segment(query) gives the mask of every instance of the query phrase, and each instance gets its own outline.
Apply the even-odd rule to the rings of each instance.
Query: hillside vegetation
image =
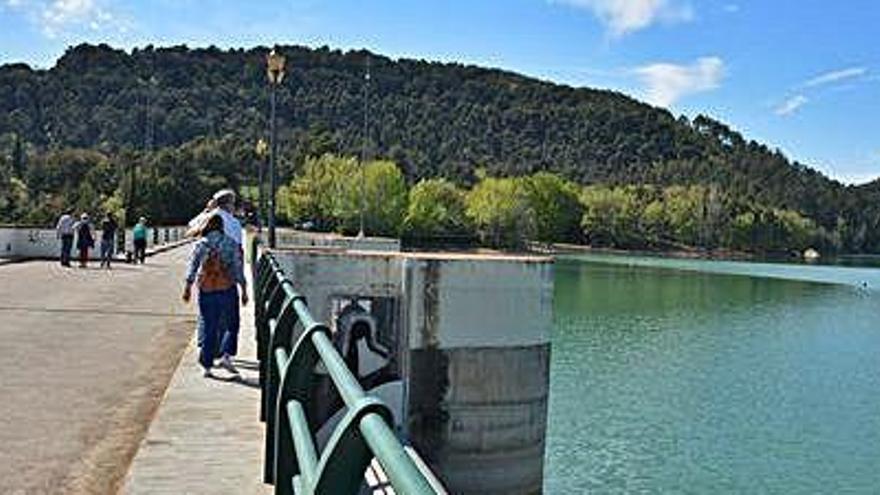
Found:
[[[718,225],[732,225],[741,214],[758,218],[794,214],[806,219],[828,247],[850,252],[880,252],[880,183],[848,188],[704,115],[688,120],[617,93],[554,84],[495,69],[412,60],[395,60],[362,51],[344,51],[281,46],[289,68],[278,95],[281,180],[286,185],[303,170],[308,157],[358,155],[363,144],[364,68],[368,57],[371,71],[367,154],[397,165],[408,188],[425,179],[443,178],[460,188],[478,187],[481,172],[491,178],[520,177],[546,171],[597,194],[603,188],[616,192],[601,201],[628,201],[619,191],[635,191],[644,209],[675,191],[701,190],[693,215],[719,215]],[[0,222],[49,223],[64,205],[89,210],[131,208],[132,216],[146,214],[156,222],[177,222],[198,211],[209,191],[227,185],[246,192],[256,179],[255,140],[267,135],[268,94],[264,64],[267,49],[231,50],[145,47],[128,53],[105,46],[82,45],[71,48],[50,70],[34,70],[22,64],[0,66]],[[600,241],[614,245],[630,243],[583,227],[558,240]],[[698,245],[716,245],[721,235],[702,233],[689,239]],[[643,221],[627,226],[641,230],[627,237],[653,238]]]

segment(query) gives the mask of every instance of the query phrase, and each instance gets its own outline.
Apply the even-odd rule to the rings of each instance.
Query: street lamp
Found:
[[[268,213],[269,245],[271,249],[276,247],[276,198],[277,176],[276,164],[277,150],[276,113],[276,95],[277,87],[283,80],[285,73],[285,57],[277,52],[274,48],[267,56],[267,74],[269,81],[271,90],[270,97],[271,105],[270,130],[271,140],[270,168],[269,172],[270,180],[269,212]]]
[[[268,143],[261,137],[257,142],[255,148],[255,153],[258,159],[257,165],[258,173],[258,212],[257,216],[261,226],[264,219],[265,212],[264,181],[264,162],[268,152]]]
[[[364,79],[364,120],[363,127],[360,172],[360,201],[359,224],[359,231],[357,237],[362,239],[365,235],[365,220],[366,198],[366,176],[365,172],[369,134],[369,86],[371,77],[370,74],[370,59],[368,54],[366,60],[366,69]]]

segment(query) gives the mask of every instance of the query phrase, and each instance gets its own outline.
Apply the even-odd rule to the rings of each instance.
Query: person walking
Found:
[[[89,255],[89,250],[94,247],[94,239],[90,222],[89,217],[87,213],[83,213],[80,218],[80,221],[75,224],[74,228],[77,237],[76,241],[76,245],[79,252],[80,267],[86,269]]]
[[[236,244],[239,260],[243,267],[242,230],[242,225],[234,215],[236,200],[236,193],[230,189],[224,189],[216,192],[206,205],[205,209],[196,217],[189,222],[189,232],[199,232],[210,218],[218,214],[223,220],[223,233]],[[230,317],[221,320],[220,325],[221,334],[228,333],[236,337],[240,330],[240,309],[237,302],[237,297],[230,298],[231,304],[225,314]],[[221,359],[221,365],[232,373],[237,373],[229,355],[224,355]],[[200,335],[203,331],[204,321],[199,317],[198,326]]]
[[[61,240],[61,245],[60,262],[61,266],[70,267],[71,251],[74,239],[74,227],[75,221],[72,214],[72,210],[66,210],[59,219],[56,226],[56,237]]]
[[[201,321],[198,339],[200,350],[199,361],[203,368],[205,377],[210,377],[219,340],[220,349],[222,356],[220,365],[232,373],[238,374],[230,359],[237,353],[238,332],[231,329],[239,329],[238,312],[230,312],[231,307],[238,307],[238,292],[236,288],[241,287],[241,304],[245,306],[248,302],[246,281],[237,246],[232,239],[225,235],[223,218],[216,214],[211,216],[202,228],[201,238],[195,243],[188,263],[182,298],[186,302],[190,301],[193,284],[198,286],[198,302]],[[228,324],[223,333],[222,323]]]
[[[136,264],[139,260],[144,265],[148,234],[148,230],[146,226],[146,218],[141,216],[133,229],[134,260]]]
[[[188,228],[187,235],[192,237],[197,236],[200,231],[211,216],[218,214],[222,217],[224,224],[224,233],[240,246],[242,245],[242,226],[239,220],[235,217],[236,193],[230,189],[223,189],[215,193],[211,200],[208,201],[203,211],[188,222]]]
[[[203,210],[195,217],[190,220],[187,225],[187,229],[184,235],[186,237],[198,237],[207,220],[215,213],[216,213],[217,207],[216,201],[212,197],[206,204]]]
[[[108,212],[105,215],[101,223],[101,267],[111,268],[111,260],[114,253],[116,229],[119,227],[112,214]]]

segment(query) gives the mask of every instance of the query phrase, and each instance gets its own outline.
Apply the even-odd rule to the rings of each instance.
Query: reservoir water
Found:
[[[555,308],[545,489],[550,494],[599,493],[746,493],[751,494],[880,493],[880,269],[698,261],[590,255],[560,258],[556,263]]]

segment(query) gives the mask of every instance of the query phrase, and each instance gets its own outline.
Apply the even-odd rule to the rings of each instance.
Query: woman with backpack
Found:
[[[88,214],[87,213],[83,213],[79,222],[74,225],[74,231],[76,232],[77,238],[76,245],[79,251],[80,267],[83,268],[87,267],[89,251],[94,245],[94,239]]]
[[[227,322],[229,329],[238,329],[238,321],[231,321],[237,317],[238,293],[236,285],[241,286],[241,304],[246,305],[248,301],[247,290],[241,258],[238,254],[238,245],[230,238],[224,234],[223,220],[221,216],[215,214],[208,219],[201,231],[201,238],[195,243],[188,265],[182,298],[187,303],[191,298],[191,287],[197,283],[199,309],[204,325],[200,326],[201,332],[198,339],[201,350],[199,360],[205,371],[203,376],[210,377],[218,342],[221,337],[221,322]],[[223,366],[228,369],[232,368],[231,359],[237,352],[237,332],[227,330],[223,333],[220,345]]]

